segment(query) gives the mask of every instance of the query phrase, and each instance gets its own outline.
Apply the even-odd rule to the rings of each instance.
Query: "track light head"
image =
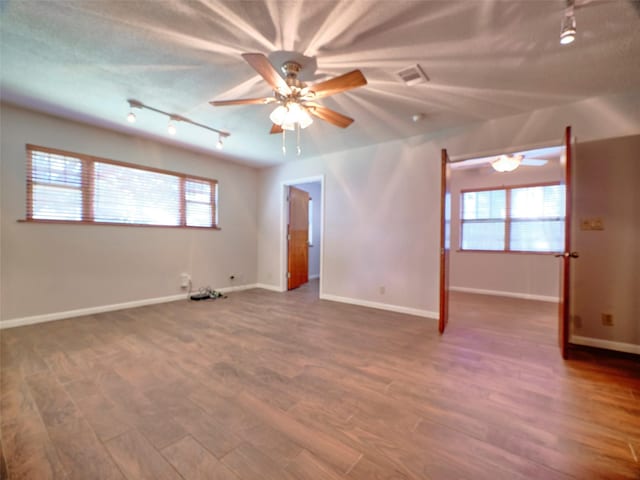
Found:
[[[560,43],[563,45],[567,45],[573,43],[576,37],[577,30],[576,29],[576,21],[574,11],[574,0],[567,0],[567,6],[564,13],[561,24]]]
[[[216,144],[216,148],[219,150],[222,150],[223,148],[223,136],[219,134],[218,136],[218,140]]]
[[[127,100],[128,104],[129,104],[130,110],[127,116],[127,121],[130,123],[135,123],[136,121],[136,116],[134,112],[134,109],[142,109],[143,105],[138,101],[136,100],[131,99]]]
[[[168,124],[167,129],[168,133],[171,135],[175,135],[177,131],[174,121],[171,119]]]

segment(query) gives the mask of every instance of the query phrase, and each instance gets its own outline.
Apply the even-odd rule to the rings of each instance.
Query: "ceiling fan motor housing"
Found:
[[[282,72],[286,75],[286,83],[292,87],[303,88],[304,84],[298,80],[298,75],[302,68],[300,64],[294,61],[286,61],[281,67]]]

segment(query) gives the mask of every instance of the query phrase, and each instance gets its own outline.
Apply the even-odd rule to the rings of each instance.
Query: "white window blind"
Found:
[[[564,228],[565,194],[564,186],[559,184],[512,187],[490,190],[463,191],[461,195],[461,250],[537,252],[554,252],[564,250]]]
[[[164,170],[136,166],[88,156],[27,145],[28,162],[27,169],[27,221],[54,221],[88,223],[185,227],[202,227],[217,228],[217,181]]]

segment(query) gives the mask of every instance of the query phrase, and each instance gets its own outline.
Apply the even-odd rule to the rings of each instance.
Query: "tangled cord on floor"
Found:
[[[189,283],[189,288],[187,297],[191,300],[197,300],[212,299],[221,298],[225,299],[228,297],[221,292],[219,292],[214,290],[209,286],[199,288],[198,293],[192,295],[192,285],[190,280]]]

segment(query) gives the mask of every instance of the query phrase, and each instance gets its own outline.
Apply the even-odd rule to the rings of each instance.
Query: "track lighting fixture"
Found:
[[[576,21],[574,13],[574,0],[567,0],[567,5],[565,9],[561,24],[560,43],[564,45],[572,44],[576,37]]]
[[[133,109],[144,109],[153,111],[169,118],[167,129],[168,133],[173,136],[177,133],[176,122],[180,122],[187,123],[206,130],[212,131],[218,134],[218,141],[216,145],[216,149],[222,149],[223,145],[223,139],[232,135],[228,132],[224,131],[195,122],[185,117],[167,112],[145,104],[137,100],[131,99],[127,99],[130,109],[127,119],[128,123],[133,123],[137,120]]]

